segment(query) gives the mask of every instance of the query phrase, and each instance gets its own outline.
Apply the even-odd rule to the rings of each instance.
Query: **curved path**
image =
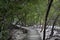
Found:
[[[20,27],[27,30],[28,30],[27,36],[26,36],[24,40],[41,40],[42,38],[43,33],[42,35],[43,32],[40,32],[40,29],[36,29],[28,27]],[[48,36],[45,37],[49,37],[49,36],[51,29],[51,27],[50,27],[45,31],[47,31],[46,35]],[[56,36],[57,31],[54,31],[54,32]],[[58,29],[57,27],[55,30]],[[59,31],[60,33],[60,30]],[[38,31],[39,31],[39,32],[38,33]],[[53,39],[54,39],[54,38],[53,37]]]
[[[26,38],[23,40],[41,40],[40,35],[37,30],[27,27],[21,27],[28,30],[28,32]]]

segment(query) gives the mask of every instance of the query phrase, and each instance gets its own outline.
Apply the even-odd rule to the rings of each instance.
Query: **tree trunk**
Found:
[[[46,24],[48,16],[50,9],[51,5],[53,1],[54,0],[51,0],[48,7],[45,18],[44,30],[43,33],[44,31],[43,36],[43,40],[45,40],[45,36],[46,30],[46,26],[47,22]]]
[[[56,22],[59,17],[59,16],[58,14],[54,21],[52,27],[50,37],[52,37],[53,36],[54,26]]]

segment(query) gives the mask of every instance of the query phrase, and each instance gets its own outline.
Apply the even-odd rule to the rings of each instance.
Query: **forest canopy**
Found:
[[[8,32],[8,27],[15,21],[17,21],[14,19],[18,19],[16,20],[22,23],[20,24],[27,25],[31,25],[38,24],[43,25],[44,23],[45,15],[47,10],[48,4],[49,3],[48,0],[0,0],[0,27],[2,31],[1,30],[0,34],[4,34],[3,35],[3,37],[1,37],[2,35],[0,35],[0,36],[1,40],[8,40],[7,39],[8,36],[5,35],[8,35],[9,31]],[[48,25],[52,25],[52,23],[57,15],[60,15],[60,0],[54,0],[51,8],[49,14],[48,19],[48,23],[47,21]],[[60,18],[58,18],[58,20],[56,24],[56,25],[60,26]],[[5,36],[6,36],[6,37],[5,38]],[[2,39],[2,38],[3,38],[3,39]]]

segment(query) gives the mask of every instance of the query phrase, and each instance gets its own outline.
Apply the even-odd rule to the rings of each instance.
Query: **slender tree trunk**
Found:
[[[43,36],[43,40],[45,40],[46,28],[46,26],[47,22],[46,24],[48,16],[50,9],[51,5],[53,1],[54,0],[51,0],[48,7],[45,18],[44,30],[43,33],[44,31]]]
[[[59,17],[59,16],[58,14],[54,21],[52,27],[50,37],[52,37],[54,32],[54,26],[56,22]]]

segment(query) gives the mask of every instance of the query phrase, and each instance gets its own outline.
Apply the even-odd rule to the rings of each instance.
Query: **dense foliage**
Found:
[[[48,4],[48,0],[0,0],[0,29],[1,27],[0,32],[0,39],[3,40],[7,40],[7,38],[9,34],[8,28],[11,24],[12,23],[13,23],[15,18],[16,18],[20,21],[22,21],[20,22],[26,25],[27,23],[27,25],[36,24],[44,24],[45,15],[47,8]],[[53,4],[50,11],[48,19],[48,24],[51,25],[52,25],[52,23],[57,15],[60,15],[60,4],[59,6],[60,0],[54,0]],[[59,25],[60,25],[60,18],[58,18],[58,20],[56,24]]]

